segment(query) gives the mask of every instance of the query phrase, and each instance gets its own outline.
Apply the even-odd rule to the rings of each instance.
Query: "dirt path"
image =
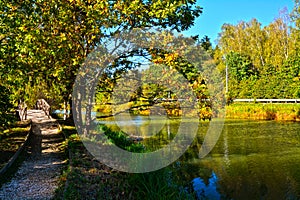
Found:
[[[28,110],[28,118],[32,120],[33,132],[34,136],[31,141],[32,145],[28,149],[30,155],[22,164],[10,182],[4,184],[0,190],[0,199],[6,200],[7,199],[50,199],[54,197],[55,190],[58,186],[58,178],[64,165],[66,162],[60,147],[63,140],[63,136],[59,131],[59,125],[56,120],[50,119],[40,110]]]

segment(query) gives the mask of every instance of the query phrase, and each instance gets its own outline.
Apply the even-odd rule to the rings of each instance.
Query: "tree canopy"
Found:
[[[4,0],[0,2],[0,24],[1,28],[0,33],[0,69],[1,81],[12,94],[12,102],[15,103],[20,98],[24,98],[32,106],[36,99],[41,97],[51,100],[61,102],[62,100],[69,101],[76,75],[81,64],[90,52],[97,48],[104,40],[118,33],[135,28],[152,27],[165,28],[180,31],[186,30],[192,26],[196,17],[202,13],[202,7],[195,6],[196,0],[179,1],[141,0],[108,1],[91,0],[87,1],[79,0],[48,0],[50,1],[36,0],[14,1]]]

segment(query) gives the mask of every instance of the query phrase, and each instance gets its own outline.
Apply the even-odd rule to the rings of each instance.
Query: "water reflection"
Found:
[[[180,159],[181,165],[174,177],[185,186],[192,182],[195,191],[199,199],[251,199],[300,199],[300,123],[267,121],[227,120],[224,127],[222,134],[218,142],[210,154],[199,160],[198,153],[206,133],[209,124],[201,122],[198,132],[193,144],[188,150]],[[151,150],[159,149],[173,139],[178,130],[180,122],[175,120],[169,120],[161,122],[156,119],[155,123],[164,124],[164,128],[150,140],[144,140],[143,143]],[[135,127],[139,125],[140,130],[147,131],[147,126],[137,123]],[[147,124],[146,117],[133,118],[138,121],[142,121]]]
[[[138,136],[143,138],[143,144],[147,146],[150,151],[154,151],[159,149],[168,144],[173,140],[177,133],[181,120],[176,118],[174,119],[170,119],[165,116],[161,116],[155,115],[149,116],[131,115],[127,113],[122,113],[117,117],[106,118],[98,120],[98,124],[104,124],[110,128],[114,131],[122,131],[126,134],[130,136]],[[184,135],[190,135],[186,134]]]
[[[225,125],[223,133],[224,147],[224,161],[226,165],[226,167],[230,167],[229,151],[228,144],[228,127],[226,126]]]
[[[199,177],[196,178],[192,180],[193,188],[199,200],[206,199],[215,200],[219,200],[221,197],[220,193],[218,191],[218,179],[215,173],[213,172],[212,171],[211,177],[206,181]]]
[[[149,116],[131,115],[127,113],[122,113],[114,117],[98,120],[98,123],[105,124],[109,126],[110,128],[120,130],[129,135],[134,136],[149,137],[154,136],[159,133],[162,129],[166,129],[165,127],[167,123],[168,119],[164,116],[157,116],[159,115]]]

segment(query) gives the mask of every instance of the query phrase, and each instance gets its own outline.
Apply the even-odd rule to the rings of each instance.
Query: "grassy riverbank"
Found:
[[[285,104],[275,103],[271,104],[271,103],[267,104],[259,103],[234,103],[226,107],[226,118],[237,119],[246,119],[265,120],[269,120],[290,121],[300,121],[300,104]]]
[[[8,129],[1,131],[0,132],[0,169],[4,166],[9,159],[16,153],[25,140],[30,128],[29,124],[29,120],[28,123],[25,123],[21,124],[21,122],[17,124],[16,122],[14,125]]]
[[[87,151],[77,133],[74,126],[63,126],[63,132],[66,137],[66,143],[64,144],[69,158],[69,164],[60,178],[61,182],[60,187],[57,191],[55,199],[139,199],[151,199],[155,200],[164,199],[195,199],[194,194],[188,191],[180,184],[173,180],[172,173],[172,166],[153,172],[138,174],[120,172],[106,166],[98,161]],[[137,142],[136,148],[132,148],[136,143],[129,144],[122,134],[114,134],[117,136],[110,139],[119,146],[134,151],[140,151],[140,146]],[[108,137],[110,137],[111,130],[106,130],[108,133]]]
[[[24,142],[27,135],[30,129],[29,125],[30,121],[23,121],[21,122],[17,122],[12,124],[8,129],[4,129],[4,127],[0,132],[0,169],[6,165],[10,158],[12,158],[17,151]],[[2,184],[10,180],[18,169],[18,168],[26,157],[27,152],[22,152],[18,157],[11,167],[9,167],[7,171],[3,174],[0,177],[0,186],[1,188]]]

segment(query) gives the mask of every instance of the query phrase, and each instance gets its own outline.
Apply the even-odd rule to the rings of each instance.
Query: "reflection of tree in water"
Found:
[[[174,174],[173,173],[175,180],[180,180],[180,184],[188,187],[193,194],[194,192],[197,198],[198,199],[220,199],[221,196],[219,192],[218,178],[214,171],[210,168],[206,167],[200,163],[196,162],[187,163],[183,162],[177,162],[177,167],[175,167]]]
[[[184,155],[180,158],[181,164],[180,169],[175,174],[175,179],[181,181],[184,186],[190,185],[190,182],[198,176],[203,187],[200,191],[203,199],[208,186],[213,182],[213,173],[217,178],[216,183],[216,187],[221,199],[299,199],[300,195],[300,177],[299,168],[300,162],[298,142],[294,140],[298,136],[299,124],[289,123],[246,121],[248,122],[232,120],[227,122],[219,141],[211,153],[206,157],[202,159],[198,159],[196,141],[201,142],[201,133],[198,134],[193,144]],[[208,197],[205,199],[214,199]]]
[[[214,172],[212,172],[209,178],[207,177],[204,179],[198,177],[192,180],[193,185],[193,188],[196,193],[198,199],[209,199],[211,200],[216,199],[220,199],[221,197],[220,193],[218,191],[218,178]]]

